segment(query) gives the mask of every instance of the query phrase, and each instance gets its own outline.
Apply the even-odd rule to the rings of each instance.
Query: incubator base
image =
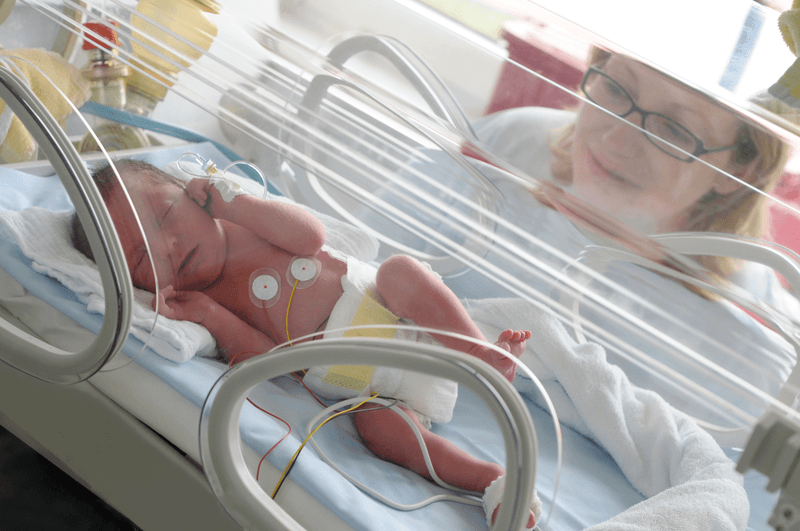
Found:
[[[241,531],[241,527],[227,514],[211,491],[202,471],[164,439],[87,381],[67,387],[46,383],[0,363],[0,399],[5,405],[0,416],[0,424],[35,450],[68,473],[94,493],[101,494],[103,499],[143,529],[211,529],[223,531]]]

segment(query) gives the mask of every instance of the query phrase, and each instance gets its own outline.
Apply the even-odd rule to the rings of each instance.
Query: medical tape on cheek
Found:
[[[345,398],[358,396],[366,390],[374,391],[371,386],[375,370],[375,366],[355,365],[313,366],[304,377],[304,381],[307,385],[320,394],[329,398]],[[399,318],[374,299],[368,291],[362,298],[351,320],[350,326],[371,325],[388,325],[383,327],[356,329],[351,329],[344,332],[342,337],[369,337],[389,339],[395,337],[396,329],[392,326],[398,324]]]

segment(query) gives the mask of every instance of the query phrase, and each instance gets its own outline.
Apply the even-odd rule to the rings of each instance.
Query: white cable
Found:
[[[516,364],[518,369],[530,379],[540,394],[547,410],[550,414],[553,422],[556,439],[556,471],[551,502],[544,524],[541,528],[537,525],[537,530],[546,531],[556,508],[555,502],[559,490],[561,473],[563,461],[563,443],[559,419],[553,403],[543,384],[526,364],[506,351],[490,343],[457,333],[416,326],[394,324],[388,327],[393,329],[432,333],[443,335],[471,342],[490,348]],[[335,334],[351,330],[363,330],[387,328],[387,325],[352,325],[346,327],[331,329],[327,329],[326,333]],[[358,487],[358,482],[342,471],[327,459],[311,438],[310,442],[326,462]],[[310,334],[292,339],[295,344],[304,340],[311,340],[317,333]],[[276,346],[269,351],[272,352],[292,346],[287,342]],[[390,504],[386,499],[379,495],[375,498],[385,503]],[[536,462],[537,456],[533,454],[532,459]],[[319,415],[324,415],[324,411]]]
[[[216,171],[216,166],[212,160],[208,160],[196,153],[192,152],[188,152],[181,155],[177,161],[178,168],[186,174],[201,178],[207,178]],[[263,189],[262,195],[262,199],[266,199],[269,194],[267,180],[263,173],[258,166],[246,161],[241,160],[230,163],[221,170],[222,175],[227,178],[227,171],[234,166],[241,165],[247,166],[254,170],[259,175]],[[191,157],[195,159],[200,166],[204,173],[196,173],[189,167],[184,167],[183,162],[183,158]]]
[[[309,441],[321,459],[344,477],[355,486],[370,496],[395,509],[406,511],[413,511],[439,501],[452,501],[468,505],[483,506],[483,502],[479,499],[443,494],[434,496],[413,504],[405,505],[390,500],[354,478],[335,465],[322,451],[311,436]],[[419,444],[428,470],[434,482],[444,488],[467,495],[480,496],[480,493],[465,490],[449,485],[440,479],[435,472],[425,443],[419,430],[411,418],[391,401],[375,398],[369,402],[387,406],[401,416],[412,429]],[[365,397],[358,397],[342,401],[323,410],[312,419],[307,426],[306,431],[307,436],[313,431],[314,427],[321,419],[340,407],[362,402]]]

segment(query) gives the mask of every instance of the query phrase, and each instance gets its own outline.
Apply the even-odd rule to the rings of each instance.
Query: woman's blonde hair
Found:
[[[701,197],[691,210],[682,231],[722,232],[755,237],[765,237],[764,225],[766,196],[752,189],[758,189],[768,194],[775,188],[782,174],[788,155],[788,148],[784,142],[771,133],[742,121],[737,132],[737,148],[731,152],[731,173],[737,173],[751,186],[740,186],[732,193],[720,194],[713,190]],[[558,184],[567,185],[572,182],[572,164],[571,153],[576,125],[575,121],[552,133],[550,141],[550,148],[554,158],[551,167],[552,175]],[[701,257],[700,262],[712,272],[728,278],[736,269],[738,261],[723,257]],[[603,63],[612,55],[607,51],[595,47],[590,55],[589,64],[595,65]]]

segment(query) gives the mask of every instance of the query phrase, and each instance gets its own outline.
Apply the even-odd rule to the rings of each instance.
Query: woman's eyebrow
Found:
[[[639,81],[639,78],[635,70],[628,62],[624,61],[620,61],[620,64],[623,69],[625,69],[628,74],[632,77],[634,81]]]
[[[631,97],[637,97],[638,95],[640,81],[635,69],[632,68],[631,65],[624,61],[619,61],[611,64],[613,68],[619,68],[620,72],[615,74],[609,71],[608,67],[605,71],[614,81],[623,85],[626,90],[631,92]],[[622,74],[628,77],[620,77],[620,74]]]
[[[712,121],[708,118],[707,113],[701,112],[694,108],[686,105],[683,99],[677,98],[673,98],[670,113],[673,116],[679,118],[680,123],[684,120],[688,120],[700,126],[705,130],[699,132],[708,132],[709,127],[712,125]],[[617,63],[627,74],[631,76],[633,82],[638,84],[639,78],[635,69],[628,61],[621,60]],[[691,97],[691,89],[676,84],[672,86],[678,91]],[[665,86],[670,82],[669,78],[664,77]],[[653,71],[654,75],[660,76],[659,72]],[[635,97],[637,95],[631,94]]]

